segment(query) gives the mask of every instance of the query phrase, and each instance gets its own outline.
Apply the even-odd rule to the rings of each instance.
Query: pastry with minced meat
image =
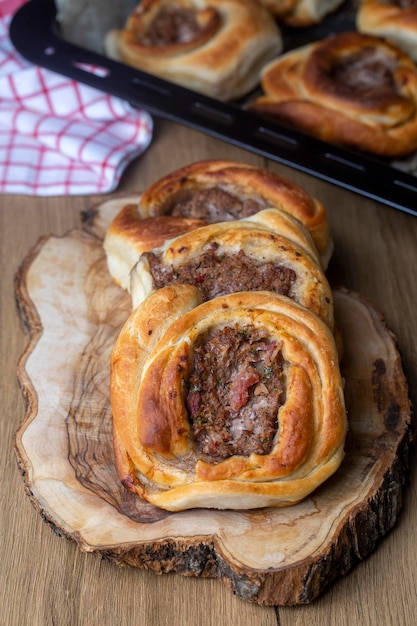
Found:
[[[271,291],[288,297],[308,308],[321,318],[333,331],[333,303],[331,290],[322,268],[316,249],[308,232],[288,214],[277,209],[265,209],[247,218],[231,221],[210,224],[196,229],[165,242],[161,247],[144,253],[131,272],[130,290],[134,309],[153,291],[169,285],[182,284],[195,285],[201,292],[203,301],[238,291]]]
[[[259,83],[259,75],[263,65],[282,51],[283,44],[280,30],[271,14],[255,0],[143,0],[130,15],[123,29],[110,31],[106,39],[105,45],[108,55],[138,69],[222,101],[237,99],[250,91]]]
[[[323,267],[327,267],[332,251],[333,245],[325,208],[321,202],[292,181],[269,170],[246,163],[217,159],[192,162],[160,178],[146,189],[138,201],[138,211],[144,217],[159,215],[170,215],[201,219],[209,223],[220,222],[248,217],[265,208],[277,208],[286,212],[298,220],[308,229],[321,258]]]
[[[123,484],[127,489],[162,509],[177,511],[198,507],[221,509],[251,509],[292,505],[306,497],[337,471],[343,459],[347,422],[337,351],[332,333],[326,324],[310,311],[284,296],[270,292],[239,292],[202,301],[200,290],[196,286],[179,284],[157,289],[130,315],[117,340],[111,357],[111,399],[116,470]]]
[[[115,216],[108,227],[104,241],[108,269],[115,283],[130,292],[130,274],[142,253],[162,246],[165,241],[204,225],[246,218],[268,208],[275,208],[279,212],[284,212],[290,217],[285,221],[281,218],[281,227],[288,230],[290,223],[293,234],[297,230],[308,230],[324,270],[327,266],[332,252],[333,243],[330,235],[326,212],[321,202],[311,196],[299,186],[287,179],[265,169],[248,164],[222,160],[210,160],[191,163],[160,178],[152,184],[133,202],[132,198]]]
[[[283,55],[265,67],[262,74],[262,88],[264,93],[253,101],[248,108],[259,115],[296,128],[327,142],[390,158],[407,156],[417,149],[417,68],[409,56],[394,45],[378,37],[357,32],[344,32],[306,45]]]

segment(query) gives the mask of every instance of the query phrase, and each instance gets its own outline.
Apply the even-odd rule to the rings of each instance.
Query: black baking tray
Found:
[[[31,62],[126,100],[133,106],[149,111],[152,115],[172,120],[311,175],[417,217],[417,177],[395,168],[388,162],[317,140],[293,129],[261,118],[244,110],[239,103],[223,103],[153,76],[69,42],[61,36],[56,17],[55,0],[31,0],[17,11],[10,23],[10,38],[16,49]],[[308,30],[309,40],[317,40],[333,32],[354,29],[354,16],[344,13],[329,16],[321,25]],[[283,31],[284,50],[305,43],[306,31]]]

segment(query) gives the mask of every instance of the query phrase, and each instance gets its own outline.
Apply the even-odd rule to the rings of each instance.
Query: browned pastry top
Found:
[[[290,52],[268,65],[263,72],[262,83],[264,93],[251,104],[250,108],[259,113],[294,125],[326,141],[348,145],[385,156],[404,156],[417,149],[417,69],[410,57],[394,45],[377,37],[356,32],[345,32],[308,45]]]
[[[415,61],[417,60],[417,4],[416,0],[361,0],[356,15],[356,26],[358,31],[376,36],[387,40],[396,45],[406,53]]]
[[[309,231],[322,258],[328,257],[331,246],[327,216],[322,204],[293,182],[268,170],[248,164],[223,160],[207,160],[192,163],[161,178],[152,185],[142,194],[139,204],[140,210],[144,216],[159,215],[179,215],[202,219],[209,223],[238,219],[247,217],[267,207],[277,207],[287,212],[304,224]]]
[[[374,39],[351,33],[330,38],[314,48],[305,63],[302,74],[304,88],[308,96],[317,99],[324,97],[327,103],[348,103],[350,107],[359,111],[366,109],[380,116],[386,112],[388,120],[396,113],[406,120],[415,111],[416,102],[406,97],[406,76],[401,68],[413,70],[413,64],[404,60],[403,55],[388,45],[377,45]]]
[[[416,0],[361,0],[358,10],[359,15],[364,9],[366,13],[366,20],[376,21],[375,22],[393,19],[396,26],[399,27],[401,23],[404,28],[407,26],[407,22],[415,22],[416,18],[416,12],[417,4]]]
[[[116,216],[109,227],[107,235],[123,235],[124,239],[133,241],[137,244],[138,256],[142,252],[161,246],[165,241],[195,228],[205,225],[205,221],[197,218],[177,216],[155,216],[144,218],[141,217],[136,204],[127,204]]]
[[[169,285],[181,283],[195,285],[201,292],[204,300],[238,291],[272,291],[285,295],[313,311],[333,330],[333,305],[331,289],[325,276],[315,247],[307,230],[290,215],[278,209],[265,209],[245,219],[215,223],[196,229],[165,242],[160,248],[144,253],[131,272],[131,291],[133,306],[138,306],[153,290]]]
[[[282,23],[295,28],[305,28],[319,23],[329,14],[336,10],[342,4],[343,0],[260,0],[263,5],[267,7],[270,12]]]
[[[131,14],[123,28],[111,31],[106,37],[105,46],[107,53],[114,58],[156,76],[224,101],[238,98],[247,93],[258,84],[262,66],[282,51],[282,38],[278,26],[270,13],[255,0],[143,0]]]
[[[198,507],[249,509],[265,506],[285,506],[301,500],[337,470],[342,460],[347,424],[336,346],[330,330],[317,316],[285,297],[268,292],[239,292],[202,303],[198,289],[190,285],[176,285],[156,290],[133,312],[121,331],[112,355],[111,392],[117,470],[125,486],[161,508],[176,510]]]
[[[215,34],[221,25],[221,18],[219,13],[215,8],[210,6],[200,9],[186,3],[176,2],[172,3],[144,0],[132,13],[128,19],[124,36],[125,44],[130,46],[138,52],[167,55],[184,52],[202,44]]]
[[[162,216],[158,215],[144,218],[140,212],[137,204],[131,203],[124,206],[113,219],[105,235],[104,244],[109,272],[116,284],[129,291],[130,279],[130,272],[142,253],[162,245],[165,241],[195,228],[205,225],[204,221],[200,219],[177,216]]]
[[[375,110],[378,115],[385,109],[389,112],[394,104],[405,109],[407,116],[414,105],[401,93],[408,86],[397,79],[396,72],[401,70],[403,64],[409,70],[413,68],[412,62],[404,58],[403,54],[388,44],[366,35],[350,32],[330,37],[316,44],[311,44],[286,55],[281,62],[273,63],[265,71],[263,78],[263,86],[266,92],[279,100],[286,91],[292,96],[293,89],[298,88],[300,99],[311,100],[327,106],[339,107],[344,103],[358,111],[364,109]]]

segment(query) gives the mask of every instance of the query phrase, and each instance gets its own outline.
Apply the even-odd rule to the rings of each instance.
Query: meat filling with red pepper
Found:
[[[246,255],[242,250],[234,254],[222,255],[217,253],[218,245],[213,243],[206,248],[205,252],[189,263],[175,268],[171,265],[164,265],[161,261],[161,256],[152,252],[143,253],[148,261],[153,281],[154,289],[178,283],[196,285],[200,290],[204,300],[239,291],[254,291],[267,290],[291,297],[291,289],[297,278],[295,271],[282,264],[269,262],[263,263]]]
[[[284,362],[280,348],[277,342],[271,338],[266,330],[250,327],[243,329],[236,326],[216,330],[204,338],[195,350],[192,370],[187,384],[186,405],[194,439],[200,452],[216,460],[224,459],[234,455],[248,456],[252,453],[267,454],[271,452],[277,429],[277,416],[279,408],[284,401]]]

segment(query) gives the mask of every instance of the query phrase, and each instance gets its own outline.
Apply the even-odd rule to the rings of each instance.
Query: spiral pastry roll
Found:
[[[316,315],[287,298],[270,292],[236,293],[201,303],[200,290],[188,285],[177,285],[158,290],[130,315],[116,342],[111,359],[111,397],[116,468],[124,486],[158,507],[173,511],[197,507],[240,509],[291,505],[306,497],[337,470],[343,458],[347,424],[337,353],[331,331]]]
[[[414,0],[362,0],[359,6],[356,18],[356,22],[357,30],[361,32],[384,38],[396,45],[406,53],[415,61],[417,61],[417,2]]]
[[[275,120],[292,125],[327,142],[340,144],[387,157],[403,157],[417,149],[417,70],[410,57],[393,45],[376,37],[356,32],[345,32],[308,45],[286,54],[266,66],[262,76],[263,95],[256,99],[248,109]]]
[[[280,32],[271,14],[254,0],[143,0],[129,17],[124,29],[112,31],[106,39],[106,48],[109,55],[139,69],[220,100],[229,100],[237,98],[250,91],[259,81],[259,74],[263,65],[282,51],[282,40]]]
[[[325,17],[336,9],[342,4],[343,0],[261,0],[261,3],[282,23],[288,26],[298,28],[302,28],[314,25],[320,23]]]
[[[168,174],[155,182],[143,193],[139,201],[139,210],[144,217],[158,215],[177,215],[198,218],[210,223],[234,220],[248,217],[265,208],[278,208],[292,215],[308,229],[320,255],[324,267],[326,267],[332,252],[332,243],[325,209],[321,202],[311,196],[297,184],[277,174],[250,164],[223,160],[206,160],[192,163]]]
[[[131,291],[133,307],[137,306],[155,289],[179,283],[195,285],[201,292],[203,301],[237,291],[273,291],[293,299],[313,311],[333,330],[333,303],[331,289],[323,272],[313,243],[307,231],[287,214],[276,209],[266,209],[246,219],[212,224],[197,229],[166,242],[162,247],[143,254],[131,273]]]

